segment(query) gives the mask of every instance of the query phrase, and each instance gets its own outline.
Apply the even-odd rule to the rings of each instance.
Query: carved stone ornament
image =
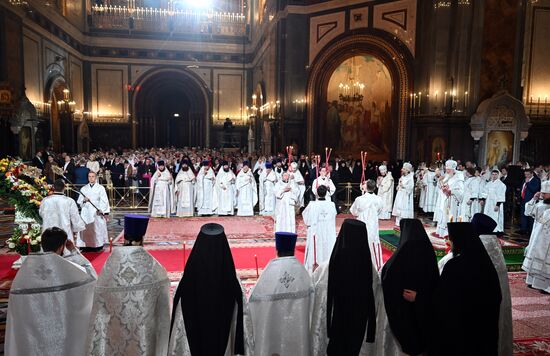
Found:
[[[10,128],[13,134],[18,134],[22,127],[27,126],[31,126],[29,122],[33,120],[37,120],[37,112],[34,106],[24,94],[20,100],[19,103],[16,114],[10,120]]]

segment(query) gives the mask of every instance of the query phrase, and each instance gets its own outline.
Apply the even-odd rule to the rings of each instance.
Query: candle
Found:
[[[460,216],[459,215],[458,222],[462,222],[462,216]]]
[[[452,224],[453,220],[453,215],[450,215],[450,221]]]
[[[444,94],[444,100],[443,107],[446,112],[447,102],[447,91],[445,91]]]
[[[30,236],[27,235],[26,237],[27,241],[28,253],[29,256],[31,253],[31,243]]]
[[[419,92],[418,94],[419,96],[418,109],[422,108],[421,107],[421,102],[422,92]]]
[[[413,94],[410,94],[410,109],[412,113],[413,110]]]
[[[440,152],[437,152],[437,159],[439,162],[440,158]]]
[[[255,260],[256,272],[257,278],[259,278],[259,273],[258,262],[257,255],[254,255]]]
[[[109,244],[110,242],[109,246],[109,250],[110,254],[112,252],[113,244],[113,239],[111,238],[109,238]]]

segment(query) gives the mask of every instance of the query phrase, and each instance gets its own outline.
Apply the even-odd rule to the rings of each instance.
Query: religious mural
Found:
[[[390,74],[386,66],[375,57],[368,55],[362,55],[350,58],[343,62],[333,73],[330,79],[327,90],[327,111],[325,140],[327,144],[341,152],[348,152],[353,153],[361,151],[368,151],[372,158],[384,159],[388,157],[391,137],[391,105],[392,83]]]
[[[495,166],[500,167],[504,166],[513,160],[514,133],[510,131],[501,131],[495,130],[489,132],[487,136],[486,164],[492,168]]]

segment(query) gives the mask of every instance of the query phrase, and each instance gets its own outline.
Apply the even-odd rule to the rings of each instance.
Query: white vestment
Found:
[[[396,217],[395,225],[399,225],[400,219],[409,218],[414,218],[413,191],[414,193],[414,176],[411,172],[406,175],[402,175],[399,180],[396,197],[393,208],[392,215]]]
[[[285,183],[281,180],[276,184],[275,188],[276,206],[274,220],[275,218],[275,232],[290,232],[295,233],[296,229],[295,218],[295,207],[298,203],[298,197],[299,191],[297,186],[290,182]],[[289,187],[291,191],[285,192],[285,187]]]
[[[252,291],[249,301],[249,307],[251,315],[254,333],[254,356],[286,355],[299,356],[310,356],[310,342],[311,336],[310,332],[311,310],[313,303],[314,291],[311,279],[305,268],[295,257],[274,258],[269,262]]]
[[[533,198],[525,204],[525,216],[529,216],[534,219],[533,226],[528,245],[525,249],[525,255],[527,255],[530,248],[536,241],[538,235],[542,226],[544,212],[548,209],[550,209],[550,204],[546,204],[542,201],[538,201]],[[524,259],[524,263],[528,262]]]
[[[450,175],[448,174],[442,182],[439,188],[442,192],[440,203],[441,214],[437,223],[436,233],[441,237],[448,236],[447,223],[452,221],[457,222],[459,221],[460,208],[460,204],[462,201],[464,189],[464,183],[460,175],[456,174]],[[444,194],[442,187],[447,186],[450,191],[450,195]]]
[[[463,198],[462,202],[460,206],[460,214],[463,222],[470,222],[473,216],[474,215],[479,212],[479,190],[480,178],[473,176],[466,179],[464,183],[464,189]]]
[[[399,356],[403,355],[390,329],[384,305],[383,293],[380,278],[373,266],[373,281],[372,287],[375,300],[376,320],[376,331],[374,343],[367,343],[363,341],[359,355],[364,356],[372,355],[381,356]],[[313,280],[315,288],[315,294],[311,325],[312,343],[312,356],[323,356],[327,354],[327,349],[329,341],[327,333],[327,297],[329,270],[329,264],[327,263],[320,266],[313,274]],[[365,330],[365,339],[366,337],[366,328]]]
[[[504,232],[504,203],[506,199],[506,185],[499,179],[489,181],[485,186],[483,192],[480,196],[485,199],[484,209],[483,213],[488,216],[492,218],[497,223],[497,227],[495,228],[494,232]],[[498,205],[497,211],[495,211],[495,207]]]
[[[163,356],[167,354],[170,325],[170,283],[166,270],[147,252],[142,247],[134,246],[114,248],[107,260],[98,279],[96,288],[88,333],[88,355],[124,355]]]
[[[174,310],[174,318],[168,349],[168,356],[192,356],[186,332],[181,303],[179,300],[177,306],[173,306]],[[245,355],[253,356],[254,347],[253,340],[252,322],[248,306],[246,302],[246,294],[241,284],[243,299],[243,313],[244,339]],[[234,355],[234,340],[236,332],[237,316],[237,304],[235,308],[227,347],[224,356],[230,356]]]
[[[256,182],[251,170],[249,170],[246,174],[242,169],[237,176],[236,182],[237,198],[237,216],[254,216],[254,208],[258,201],[258,195]]]
[[[175,202],[173,188],[174,190],[174,183],[172,175],[166,168],[164,171],[157,170],[152,176],[150,184],[149,207],[149,212],[151,213],[151,217],[164,217],[169,218],[171,214],[175,211]]]
[[[423,184],[425,188],[426,192],[425,201],[423,209],[425,213],[433,213],[435,208],[437,185],[435,178],[435,171],[427,170],[423,177]]]
[[[82,187],[77,202],[81,207],[81,215],[82,219],[86,224],[86,229],[81,232],[79,242],[76,244],[80,247],[89,247],[94,248],[103,246],[109,243],[109,241],[106,218],[98,213],[98,210],[105,214],[110,213],[110,208],[108,198],[104,187],[100,183],[95,183],[93,187],[89,184]],[[88,202],[84,202],[84,196],[91,200]]]
[[[86,338],[92,305],[93,292],[97,281],[72,263],[53,253],[44,254],[32,254],[26,257],[11,286],[7,312],[7,325],[4,349],[5,355],[47,355],[64,356],[85,355],[86,345]]]
[[[304,223],[307,225],[307,240],[304,261],[304,267],[312,274],[314,262],[318,265],[327,262],[330,258],[336,239],[336,218],[337,212],[335,204],[329,200],[319,200],[310,202],[302,213]]]
[[[383,208],[380,214],[379,218],[385,220],[391,219],[391,215],[393,206],[394,182],[391,172],[387,172],[385,176],[380,176],[377,181],[378,192],[377,194],[382,200],[383,204]]]
[[[355,199],[351,207],[350,212],[366,225],[372,262],[378,271],[383,266],[382,251],[379,235],[379,223],[378,218],[384,208],[384,204],[381,198],[373,193],[367,193]]]
[[[268,174],[267,170],[263,170],[259,177],[259,199],[260,215],[270,216],[274,214],[276,200],[274,190],[275,192],[275,186],[277,182],[277,178],[275,172],[271,169]]]
[[[298,187],[299,191],[298,202],[298,206],[300,207],[304,207],[304,196],[306,188],[305,185],[305,181],[300,171],[296,168],[296,171],[290,173],[290,179],[294,181],[294,182]]]
[[[417,184],[420,190],[420,193],[418,207],[424,211],[425,211],[426,200],[427,194],[427,188],[424,179],[428,171],[427,169],[422,169],[424,170],[419,170],[416,177],[417,177]]]
[[[214,172],[210,167],[205,174],[204,168],[201,168],[197,176],[195,203],[197,210],[198,215],[212,215],[214,207],[214,193],[215,176]]]
[[[89,260],[84,257],[77,249],[69,254],[62,257],[71,262],[83,268],[86,272],[89,275],[95,279],[97,279],[97,273],[92,265]]]
[[[176,204],[176,215],[179,217],[186,217],[193,216],[194,212],[194,194],[195,176],[190,167],[186,172],[181,168],[176,177],[175,184],[175,189],[177,201]]]
[[[327,192],[326,197],[328,199],[333,195],[335,194],[336,190],[336,188],[334,184],[331,179],[327,177],[320,176],[314,180],[312,184],[312,191],[316,198],[317,197],[318,197],[317,191],[318,187],[322,185],[326,187],[327,188]]]
[[[235,195],[236,195],[235,181],[236,179],[235,174],[230,169],[227,173],[221,168],[216,177],[215,184],[214,194],[213,199],[213,205],[215,212],[219,215],[233,215],[236,203]]]
[[[550,293],[550,209],[546,208],[541,216],[538,220],[538,226],[535,226],[537,231],[535,236],[531,236],[531,240],[528,247],[522,267],[523,270],[527,271],[526,283],[536,289],[543,290]],[[532,233],[536,233],[534,228]]]
[[[56,193],[43,199],[40,206],[39,212],[42,219],[42,231],[43,231],[51,227],[58,227],[64,230],[67,234],[68,239],[73,240],[73,235],[85,229],[85,224],[80,215],[75,201],[71,198],[65,196],[62,194]]]

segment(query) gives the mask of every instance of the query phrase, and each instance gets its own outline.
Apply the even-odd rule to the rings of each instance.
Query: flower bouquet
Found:
[[[16,206],[16,210],[22,215],[39,222],[41,221],[39,213],[39,209],[42,199],[49,195],[51,191],[51,187],[45,182],[45,177],[41,177],[41,173],[39,169],[29,166],[18,160],[11,158],[5,158],[0,160],[0,197],[4,199],[11,205]]]
[[[7,245],[10,250],[15,251],[21,255],[21,256],[25,256],[32,252],[39,252],[41,248],[41,228],[39,224],[32,224],[30,228],[25,228],[28,227],[24,225],[15,227],[13,235],[7,240]]]

